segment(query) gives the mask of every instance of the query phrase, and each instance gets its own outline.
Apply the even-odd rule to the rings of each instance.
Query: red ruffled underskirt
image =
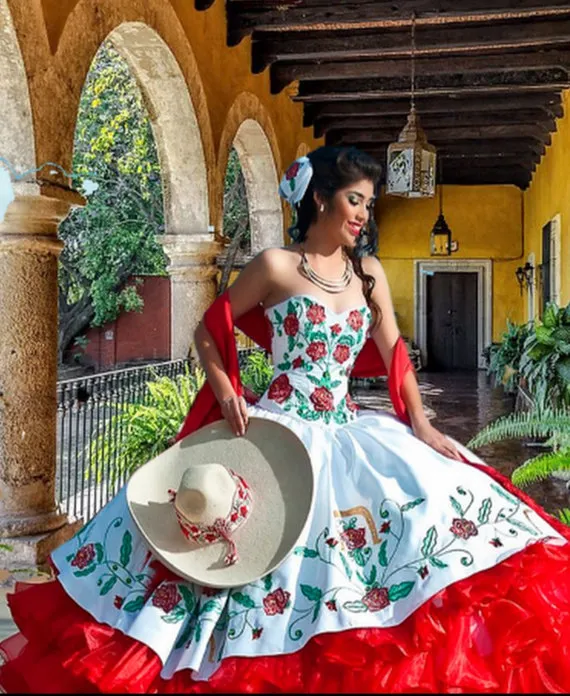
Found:
[[[357,629],[317,636],[295,654],[267,657],[226,659],[208,682],[194,682],[188,669],[177,673],[169,680],[160,679],[161,662],[149,648],[106,625],[100,624],[71,600],[57,581],[41,584],[20,584],[8,599],[13,616],[21,632],[0,643],[0,650],[6,661],[0,668],[0,683],[8,693],[155,693],[232,692],[251,693],[292,692],[315,693],[370,692],[509,693],[569,693],[570,685],[570,545],[559,546],[537,543],[498,565],[446,588],[397,627],[384,629]],[[551,518],[501,476],[484,469],[535,509],[570,540],[570,530]]]

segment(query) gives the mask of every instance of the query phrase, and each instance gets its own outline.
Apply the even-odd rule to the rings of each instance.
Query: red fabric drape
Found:
[[[403,380],[408,371],[413,369],[404,341],[400,336],[394,348],[391,367],[388,372],[374,341],[369,337],[357,358],[351,373],[353,377],[371,377],[388,375],[389,394],[397,416],[408,425],[410,421],[402,395]],[[238,395],[242,395],[243,389],[241,384],[237,351],[234,334],[234,325],[228,291],[217,298],[204,315],[204,322],[219,352],[232,385]],[[210,385],[206,383],[199,392],[190,410],[176,439],[180,440],[201,427],[222,418],[221,411]],[[258,305],[234,322],[236,326],[263,349],[271,351],[270,325],[262,306]]]

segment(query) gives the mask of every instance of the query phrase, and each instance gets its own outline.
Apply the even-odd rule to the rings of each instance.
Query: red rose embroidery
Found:
[[[325,322],[325,312],[324,307],[313,303],[307,310],[307,317],[309,321],[313,324],[319,324]]]
[[[256,640],[260,638],[263,632],[263,628],[255,628],[253,629],[252,630],[252,640]]]
[[[347,320],[349,324],[354,331],[358,331],[363,325],[363,319],[361,314],[358,310],[354,310],[350,312]]]
[[[365,528],[350,528],[341,533],[341,537],[344,542],[349,550],[359,549],[365,546],[366,542],[365,535]]]
[[[326,544],[330,547],[333,548],[337,546],[338,544],[338,540],[332,537],[331,537],[326,540]]]
[[[263,604],[265,615],[272,616],[278,614],[283,614],[290,597],[290,593],[288,591],[284,591],[282,588],[278,588],[263,599]]]
[[[390,604],[389,596],[387,588],[372,588],[362,599],[363,602],[371,612],[376,612],[382,610]]]
[[[455,536],[465,539],[478,535],[478,531],[476,525],[472,521],[464,519],[458,518],[454,518],[450,530]]]
[[[292,365],[295,369],[302,367],[304,363],[304,361],[302,357],[299,356],[293,360]]]
[[[359,406],[353,401],[351,396],[347,393],[345,399],[347,407],[350,411],[355,412],[359,410]]]
[[[380,528],[380,533],[386,533],[390,531],[391,524],[389,521],[383,523]]]
[[[342,327],[338,324],[334,324],[331,328],[331,332],[335,335],[337,335],[341,333],[342,331]]]
[[[428,576],[429,572],[429,571],[428,567],[424,565],[418,570],[418,572],[421,578],[424,579]]]
[[[300,168],[300,164],[298,162],[294,162],[288,169],[285,175],[286,180],[289,181],[297,176],[298,173]]]
[[[343,344],[338,344],[333,353],[333,357],[337,362],[342,364],[348,360],[350,356],[350,350],[348,346]]]
[[[158,587],[152,598],[152,605],[162,610],[166,613],[171,612],[181,600],[181,597],[175,584],[165,584]]]
[[[80,548],[71,562],[71,565],[76,567],[81,570],[88,566],[95,558],[95,549],[94,544],[90,543]]]
[[[334,410],[334,399],[332,393],[324,387],[317,387],[310,396],[310,399],[313,404],[315,411],[319,412],[332,411]]]
[[[121,609],[122,606],[124,602],[124,597],[122,597],[118,595],[117,594],[114,598],[114,605],[117,609]]]
[[[284,320],[284,329],[285,333],[289,336],[294,336],[298,334],[299,328],[299,321],[297,317],[293,314],[288,314]]]
[[[317,360],[326,356],[327,352],[326,344],[321,341],[314,341],[307,347],[306,352],[313,361],[317,361]]]
[[[329,600],[325,602],[325,606],[331,611],[337,611],[337,607],[336,602],[335,600]]]
[[[282,374],[274,380],[270,386],[268,393],[268,398],[280,404],[281,404],[289,398],[293,390],[293,389],[286,374]]]

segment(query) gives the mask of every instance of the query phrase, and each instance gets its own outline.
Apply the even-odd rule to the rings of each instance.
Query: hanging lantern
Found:
[[[436,175],[436,148],[428,143],[415,108],[415,16],[412,16],[412,58],[411,81],[411,107],[406,124],[400,134],[397,142],[390,144],[387,151],[387,165],[386,194],[412,198],[433,197],[435,193]]]
[[[443,214],[443,183],[441,173],[440,175],[439,198],[439,215],[432,229],[430,236],[430,252],[432,256],[449,256],[454,252],[458,251],[458,242],[452,239],[452,233]]]

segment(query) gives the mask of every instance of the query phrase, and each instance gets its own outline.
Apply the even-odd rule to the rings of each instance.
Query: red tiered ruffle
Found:
[[[382,629],[357,629],[317,636],[295,654],[253,658],[227,658],[208,682],[193,682],[189,670],[176,673],[171,680],[160,679],[161,661],[149,648],[106,625],[100,624],[71,600],[57,581],[41,584],[20,584],[8,601],[20,633],[0,643],[0,649],[6,661],[0,669],[0,683],[8,693],[148,693],[239,692],[243,693],[300,692],[308,693],[331,692],[415,692],[464,693],[482,692],[569,693],[570,685],[570,545],[559,546],[537,543],[498,565],[446,588],[397,627]],[[545,513],[501,476],[484,469],[546,518]],[[570,530],[551,518],[546,519],[569,539]]]

